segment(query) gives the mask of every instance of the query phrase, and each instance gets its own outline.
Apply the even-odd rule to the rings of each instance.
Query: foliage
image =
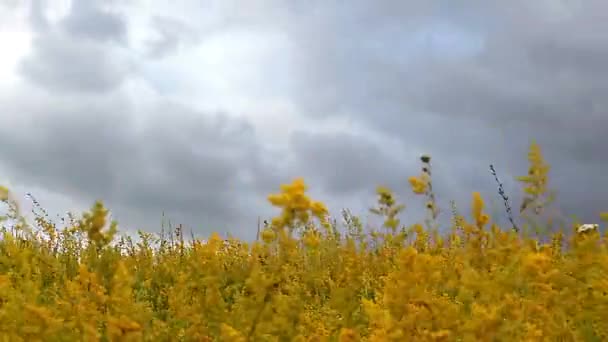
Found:
[[[127,237],[116,238],[117,223],[108,221],[109,211],[99,202],[79,220],[72,219],[62,228],[40,214],[32,225],[26,223],[8,189],[0,186],[0,198],[6,206],[0,245],[0,334],[3,340],[20,341],[460,341],[541,341],[608,341],[608,241],[597,228],[578,233],[574,224],[554,232],[545,244],[514,229],[503,230],[487,215],[482,195],[473,192],[470,220],[461,215],[452,201],[453,224],[442,235],[433,226],[403,225],[397,216],[405,209],[389,188],[378,187],[378,206],[371,211],[384,218],[384,231],[365,232],[360,219],[345,210],[342,214],[346,230],[342,231],[330,223],[326,206],[308,197],[304,180],[298,179],[267,199],[282,211],[260,234],[261,240],[250,244],[234,239],[225,240],[215,233],[206,241],[185,242],[180,228],[172,233],[177,239],[140,232],[139,243]],[[522,178],[528,208],[541,209],[546,191],[548,169],[537,145],[531,146],[529,175]],[[413,192],[426,196],[431,221],[438,211],[431,186],[430,157],[422,156],[423,174],[409,179]],[[500,186],[501,196],[508,200]]]

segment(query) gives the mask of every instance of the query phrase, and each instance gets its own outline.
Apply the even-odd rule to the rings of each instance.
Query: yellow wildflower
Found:
[[[426,192],[427,188],[427,182],[426,182],[422,179],[418,177],[413,176],[408,179],[414,193],[419,194],[423,194]]]
[[[313,230],[307,232],[304,236],[303,240],[305,245],[310,248],[314,248],[318,246],[320,242],[321,238],[318,232],[317,232]]]
[[[5,186],[0,186],[0,201],[7,201],[9,198],[9,192],[8,188],[4,187]]]
[[[261,235],[263,241],[267,243],[269,243],[275,240],[276,236],[275,232],[271,229],[269,228],[265,228],[267,229],[264,229]]]
[[[528,175],[517,177],[517,180],[525,184],[524,191],[527,195],[523,200],[524,201],[521,206],[521,211],[524,211],[530,203],[535,203],[535,211],[539,214],[544,204],[540,201],[543,196],[547,194],[548,171],[551,169],[544,159],[540,148],[534,141],[530,147],[528,155],[529,165]]]
[[[269,202],[274,206],[282,206],[289,202],[289,197],[284,194],[272,194],[268,196],[268,198]]]
[[[473,192],[472,209],[472,215],[478,227],[484,227],[488,223],[490,219],[489,215],[483,213],[484,206],[484,202],[479,192]]]
[[[314,215],[320,218],[328,213],[328,210],[324,203],[317,201],[312,201],[310,205],[311,210]]]
[[[291,225],[296,219],[303,223],[307,222],[311,213],[322,221],[327,213],[327,209],[323,203],[311,200],[305,193],[307,187],[302,178],[296,178],[291,184],[281,185],[281,193],[268,196],[269,202],[274,206],[281,208],[282,212],[279,217],[272,220],[275,227],[282,227]]]

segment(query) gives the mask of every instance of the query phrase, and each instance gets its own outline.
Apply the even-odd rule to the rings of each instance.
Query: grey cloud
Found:
[[[97,2],[89,0],[77,1],[73,2],[67,15],[57,26],[50,27],[45,14],[47,3],[43,0],[36,0],[30,6],[30,21],[35,33],[30,55],[23,59],[19,66],[19,71],[24,78],[51,91],[81,91],[86,93],[105,92],[120,86],[127,76],[133,72],[134,67],[131,63],[129,55],[120,47],[107,44],[109,40],[124,41],[126,37],[126,23],[120,15],[101,8]]]
[[[70,12],[67,17],[63,20],[62,25],[71,36],[78,37],[83,37],[97,41],[108,41],[125,42],[126,38],[126,24],[125,19],[121,14],[116,11],[111,11],[110,9],[101,7],[99,2],[91,0],[79,0],[72,2]]]
[[[608,200],[592,189],[608,186],[602,174],[608,169],[604,128],[608,126],[605,71],[601,63],[608,57],[608,36],[603,34],[607,22],[602,19],[606,4],[593,0],[574,8],[557,8],[555,4],[519,2],[507,9],[495,4],[463,5],[453,14],[445,8],[426,9],[412,14],[379,5],[375,11],[342,12],[335,9],[311,29],[296,28],[302,46],[313,51],[302,57],[302,75],[299,103],[311,115],[351,115],[375,129],[400,138],[405,146],[424,141],[440,160],[450,161],[456,171],[450,175],[454,182],[466,181],[467,157],[476,156],[479,166],[469,168],[475,179],[486,179],[488,163],[504,163],[503,178],[525,173],[527,147],[533,138],[540,143],[553,167],[554,186],[562,191],[559,202],[565,211],[579,213],[590,220],[597,219],[597,213],[607,205]],[[449,56],[450,50],[437,50],[431,39],[428,45],[408,46],[418,33],[444,22],[461,29],[466,35],[460,38],[462,45],[482,36],[483,44],[479,47],[471,46],[469,55]],[[576,177],[571,171],[575,166],[580,171],[585,170],[585,180],[578,183],[559,174]],[[399,24],[413,17],[415,25]],[[406,28],[400,31],[385,30],[391,27]],[[490,192],[493,186],[491,182],[483,186]]]
[[[8,106],[4,103],[1,109],[6,118],[21,117],[36,123],[34,127],[15,129],[15,124],[7,123],[3,128],[1,148],[4,162],[22,177],[56,191],[65,191],[76,194],[99,194],[106,197],[111,193],[113,186],[115,167],[127,159],[134,149],[133,140],[129,138],[129,126],[125,119],[125,109],[120,101],[71,101],[63,102],[41,97],[23,97],[24,103]]]
[[[608,187],[605,129],[608,125],[605,72],[602,63],[607,57],[606,2],[597,1],[580,2],[580,7],[559,7],[557,3],[517,1],[507,6],[476,0],[455,6],[416,1],[375,3],[356,1],[345,5],[323,2],[309,3],[249,2],[246,11],[235,13],[232,1],[219,6],[214,30],[235,26],[246,27],[267,25],[285,32],[299,50],[294,55],[293,96],[297,109],[315,123],[329,116],[346,116],[375,133],[399,141],[398,146],[385,147],[356,133],[320,133],[311,128],[294,134],[289,144],[290,155],[274,154],[246,121],[211,115],[163,101],[142,118],[144,125],[125,119],[140,114],[114,92],[135,71],[120,55],[121,48],[108,42],[126,34],[118,26],[100,22],[74,31],[75,16],[95,12],[99,7],[80,8],[63,26],[65,31],[41,30],[33,46],[33,54],[23,61],[21,70],[26,79],[45,88],[61,90],[59,99],[36,98],[0,104],[0,110],[14,116],[28,114],[39,119],[34,135],[2,134],[3,163],[13,174],[37,184],[89,198],[98,195],[108,199],[120,217],[153,224],[162,210],[198,229],[229,229],[251,235],[256,216],[272,213],[263,197],[294,176],[304,176],[334,209],[346,198],[370,196],[356,203],[361,210],[374,201],[373,190],[379,184],[391,185],[408,205],[405,216],[409,221],[421,213],[423,200],[410,194],[406,177],[419,173],[418,157],[422,152],[433,155],[434,183],[446,223],[449,218],[449,200],[456,199],[461,211],[468,214],[471,191],[478,191],[499,209],[502,204],[487,165],[494,164],[516,209],[521,193],[514,177],[527,172],[526,151],[532,139],[539,141],[552,168],[550,182],[558,191],[559,209],[595,223],[598,211],[608,209],[608,199],[599,191]],[[149,43],[150,57],[157,58],[176,51],[185,41],[198,39],[204,30],[197,26],[195,10],[191,22],[160,18],[153,22],[161,37]]]
[[[51,91],[64,91],[89,93],[109,91],[121,85],[129,74],[133,72],[133,67],[127,56],[104,45],[89,41],[79,40],[73,37],[63,35],[59,33],[50,33],[37,36],[34,40],[32,54],[23,59],[20,64],[20,72],[26,79]]]
[[[162,103],[141,122],[128,121],[134,114],[127,104],[118,99],[103,101],[87,101],[82,99],[64,104],[40,97],[34,109],[26,103],[8,108],[0,103],[1,110],[10,114],[6,118],[15,117],[17,111],[38,123],[36,127],[24,132],[4,125],[1,136],[2,165],[5,172],[30,184],[70,195],[85,201],[102,199],[125,224],[148,224],[153,226],[145,229],[157,230],[161,212],[165,211],[169,216],[199,233],[208,234],[213,228],[250,237],[255,233],[255,222],[261,202],[249,195],[255,191],[257,156],[261,151],[252,128],[248,123],[221,115],[198,112],[176,104]],[[132,221],[133,217],[142,217],[139,221]]]
[[[120,86],[137,71],[123,54],[128,47],[110,44],[109,40],[124,35],[124,31],[110,29],[112,22],[109,17],[90,22],[87,17],[101,8],[88,2],[72,8],[68,18],[56,27],[45,29],[38,27],[31,54],[21,61],[19,70],[26,81],[35,87],[23,85],[0,98],[0,120],[2,129],[1,146],[3,158],[0,167],[6,174],[21,183],[40,187],[86,202],[103,199],[125,228],[140,228],[156,230],[162,210],[176,221],[185,224],[199,233],[208,234],[211,230],[230,231],[242,237],[250,237],[254,234],[257,215],[264,214],[264,195],[271,191],[266,171],[271,169],[263,158],[263,152],[253,128],[246,120],[234,119],[226,115],[198,111],[160,98],[144,112],[136,110],[138,102],[126,95]],[[92,25],[85,27],[77,27],[87,22]],[[39,2],[41,14],[45,3]]]
[[[424,207],[425,199],[412,194],[407,177],[420,174],[420,165],[417,152],[408,151],[383,141],[374,141],[364,134],[344,132],[336,133],[321,133],[297,131],[292,134],[290,141],[290,152],[297,157],[290,166],[294,173],[304,177],[307,183],[321,195],[320,199],[326,202],[334,218],[341,219],[341,209],[349,209],[354,215],[359,215],[366,221],[376,224],[380,223],[369,214],[369,208],[376,206],[377,195],[375,191],[378,186],[386,186],[393,191],[399,203],[407,205],[402,215],[403,222],[408,224],[424,220]],[[447,182],[443,182],[440,174],[439,188],[443,191],[446,185],[454,186]]]
[[[182,44],[190,42],[196,42],[198,39],[198,32],[181,21],[173,18],[160,16],[155,16],[152,20],[152,24],[156,29],[159,35],[158,38],[147,41],[148,52],[148,56],[152,58],[161,58],[178,51]]]
[[[374,190],[375,186],[383,184],[390,185],[402,183],[406,176],[402,174],[403,164],[387,151],[387,149],[372,142],[364,136],[348,133],[318,133],[296,132],[292,135],[290,144],[292,153],[299,156],[293,166],[296,169],[305,172],[321,185],[325,191],[337,196],[341,196],[365,191]]]

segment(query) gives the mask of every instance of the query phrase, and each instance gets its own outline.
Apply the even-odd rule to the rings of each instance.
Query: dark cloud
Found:
[[[21,75],[31,84],[41,86],[50,93],[25,88],[0,98],[2,168],[20,181],[88,200],[103,198],[127,223],[155,225],[162,211],[202,233],[220,229],[251,238],[257,216],[273,214],[264,197],[295,176],[305,176],[314,194],[334,209],[353,204],[360,213],[373,204],[376,185],[390,185],[406,204],[407,222],[420,219],[425,199],[412,195],[406,178],[420,173],[419,155],[432,154],[434,186],[443,212],[442,222],[449,220],[449,200],[456,199],[460,211],[468,214],[472,191],[480,191],[488,201],[488,208],[505,220],[489,164],[494,164],[515,209],[521,199],[521,187],[513,177],[527,173],[526,151],[532,139],[539,142],[551,166],[550,185],[558,191],[558,205],[564,214],[577,214],[586,221],[595,222],[599,211],[608,209],[608,198],[600,191],[608,186],[606,144],[608,78],[602,63],[608,58],[607,4],[598,0],[565,5],[555,2],[517,1],[504,6],[478,0],[456,5],[436,4],[427,1],[326,3],[248,2],[247,9],[235,13],[233,1],[213,8],[193,4],[178,22],[174,13],[151,20],[159,36],[148,42],[145,58],[158,59],[204,40],[211,31],[264,28],[283,33],[292,46],[288,79],[272,70],[264,76],[270,90],[278,87],[310,126],[277,128],[295,129],[289,140],[282,143],[273,137],[261,137],[247,120],[200,110],[165,99],[160,94],[128,93],[123,87],[140,76],[129,56],[133,55],[126,41],[128,13],[119,14],[90,1],[72,7],[69,15],[56,26],[48,26],[39,2],[34,2],[29,15],[37,34],[30,54],[21,62]],[[328,119],[343,117],[366,129],[333,131],[324,129]],[[280,96],[268,89],[259,96]],[[163,81],[173,75],[151,75]]]
[[[462,6],[455,13],[439,8],[414,13],[414,28],[409,24],[412,14],[405,10],[378,6],[377,11],[352,11],[348,17],[334,7],[310,29],[298,28],[299,39],[313,52],[304,56],[300,102],[312,114],[354,116],[376,130],[400,138],[404,145],[425,142],[429,151],[456,170],[448,175],[455,182],[467,182],[475,186],[473,179],[478,179],[478,187],[491,194],[493,186],[486,166],[491,163],[499,164],[504,179],[525,173],[527,145],[534,139],[540,143],[553,167],[554,186],[561,191],[560,204],[566,212],[575,212],[589,220],[597,219],[597,213],[606,206],[608,200],[594,189],[608,186],[602,171],[607,169],[605,130],[608,125],[608,104],[602,95],[606,90],[606,71],[601,62],[608,57],[608,36],[604,35],[607,23],[602,18],[606,5],[596,0],[574,7],[565,8],[554,2],[533,3],[519,2],[507,8],[493,4]],[[419,45],[410,45],[421,32],[436,29],[441,22],[461,34],[453,38],[462,46],[469,46],[468,53],[453,53],[430,35]],[[586,175],[578,176],[573,170]],[[476,44],[480,36],[482,44]]]
[[[294,169],[304,171],[327,192],[339,196],[357,194],[362,191],[373,190],[376,185],[385,184],[395,185],[402,183],[405,177],[402,173],[404,162],[396,159],[394,153],[390,153],[390,146],[381,146],[371,141],[365,136],[352,133],[321,133],[295,132],[291,138],[291,151],[298,157],[294,164]]]
[[[128,56],[106,46],[58,33],[49,33],[37,36],[34,40],[32,54],[23,59],[20,64],[21,75],[28,80],[43,87],[48,90],[55,92],[64,92],[103,93],[119,87],[133,70],[133,66],[130,62]]]
[[[110,196],[114,185],[116,170],[129,160],[137,147],[131,133],[131,126],[128,121],[130,112],[124,102],[115,100],[60,100],[42,96],[36,96],[34,91],[29,96],[17,99],[13,102],[2,102],[0,106],[7,122],[2,124],[2,148],[3,162],[16,173],[39,185],[44,185],[50,189],[59,192],[64,191],[79,195],[97,194],[104,197]],[[13,122],[10,117],[19,118]]]
[[[199,232],[208,233],[210,229],[254,234],[255,230],[256,209],[261,201],[252,200],[248,194],[255,190],[256,172],[261,170],[256,160],[260,151],[253,129],[247,122],[231,119],[221,114],[214,115],[195,111],[172,103],[161,103],[141,120],[129,120],[137,115],[127,103],[118,99],[103,101],[87,100],[59,101],[39,96],[35,105],[23,103],[10,108],[0,103],[3,112],[8,113],[7,118],[14,117],[19,113],[24,121],[36,121],[36,127],[29,127],[26,136],[18,128],[23,121],[3,123],[0,148],[3,158],[2,165],[9,175],[26,181],[33,186],[44,187],[51,191],[70,194],[85,201],[104,200],[125,223],[152,224],[151,229],[156,229],[163,211],[178,221]],[[132,222],[132,216],[144,218]]]
[[[19,69],[23,78],[36,87],[25,86],[12,89],[0,98],[2,129],[2,169],[5,175],[19,183],[70,196],[83,202],[103,199],[126,229],[140,228],[156,230],[162,212],[199,233],[207,234],[212,230],[231,232],[248,237],[254,234],[257,215],[263,214],[264,195],[270,191],[268,179],[259,173],[269,169],[259,157],[262,152],[253,128],[247,121],[193,109],[162,98],[150,100],[149,95],[133,98],[121,87],[136,71],[125,56],[125,47],[109,43],[114,38],[121,40],[125,33],[123,28],[115,29],[115,22],[102,16],[89,22],[87,16],[100,14],[100,7],[89,3],[72,7],[67,18],[47,30],[38,24],[31,54],[22,59]],[[44,2],[39,2],[30,12],[38,12],[37,18],[44,19]]]
[[[45,15],[48,5],[45,0],[38,0],[29,4],[30,22],[35,34],[30,55],[25,57],[19,65],[19,71],[24,78],[50,91],[95,93],[108,91],[119,87],[134,70],[128,53],[120,47],[106,44],[107,41],[124,41],[126,37],[126,24],[121,16],[100,7],[96,2],[88,0],[73,2],[67,15],[59,24],[51,27]]]

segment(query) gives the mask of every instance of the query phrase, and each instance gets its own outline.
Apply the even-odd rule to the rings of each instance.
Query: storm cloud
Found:
[[[540,144],[551,167],[550,185],[558,191],[558,209],[594,223],[600,211],[607,210],[608,130],[608,69],[603,65],[608,58],[608,4],[601,2],[514,1],[504,6],[473,0],[448,5],[423,1],[294,2],[266,1],[205,3],[184,0],[172,7],[161,2],[38,1],[24,5],[16,1],[0,6],[0,18],[13,18],[0,27],[0,42],[16,46],[0,60],[0,74],[13,75],[0,83],[0,175],[26,191],[42,191],[48,199],[69,198],[85,207],[96,199],[103,199],[127,229],[141,228],[156,231],[163,211],[203,236],[216,230],[251,239],[258,216],[267,217],[275,212],[264,197],[295,177],[303,176],[311,186],[311,193],[328,204],[336,216],[343,206],[362,214],[373,204],[376,185],[390,185],[407,205],[406,222],[422,218],[422,200],[409,192],[406,178],[419,173],[419,156],[425,152],[433,156],[433,174],[443,220],[449,218],[448,201],[455,199],[462,211],[468,211],[471,191],[479,191],[495,206],[501,203],[488,165],[494,164],[516,208],[522,192],[513,177],[527,173],[526,149],[534,139]]]

